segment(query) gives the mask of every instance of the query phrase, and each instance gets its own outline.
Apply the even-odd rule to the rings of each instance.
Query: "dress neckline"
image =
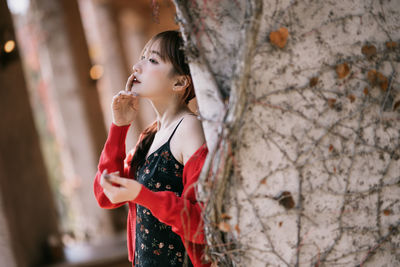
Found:
[[[158,151],[168,143],[168,141],[167,141],[164,143],[157,149],[148,155],[146,159],[145,157],[145,161],[146,161]]]
[[[177,124],[174,129],[172,133],[169,137],[167,141],[161,145],[161,146],[151,153],[146,157],[145,158],[145,162],[158,151],[166,145],[168,145],[168,148],[169,152],[175,161],[177,161],[181,166],[185,166],[177,160],[173,155],[170,149],[170,148],[169,144],[171,139],[179,125],[182,121],[184,119],[184,115]]]
[[[172,153],[170,149],[169,142],[170,141],[167,141],[156,150],[150,154],[148,156],[145,160],[145,162],[149,160],[150,157],[154,156],[154,154],[160,150],[162,148],[167,145],[168,147],[168,149],[169,153],[174,160],[180,165],[183,167],[184,165],[178,161]]]

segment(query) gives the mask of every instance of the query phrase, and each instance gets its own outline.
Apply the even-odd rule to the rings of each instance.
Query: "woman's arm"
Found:
[[[168,191],[163,191],[155,192],[143,186],[136,198],[132,201],[138,204],[146,207],[162,222],[171,226],[173,231],[191,242],[201,244],[205,244],[205,240],[203,227],[202,212],[203,204],[197,201],[195,195],[195,186],[199,176],[206,157],[208,152],[205,142],[190,158],[184,166],[183,175],[184,188],[181,197],[177,196],[174,192]]]
[[[126,153],[125,142],[127,133],[129,129],[130,125],[118,126],[112,123],[109,132],[109,134],[101,154],[96,175],[94,181],[94,192],[96,199],[99,204],[100,208],[110,209],[119,207],[126,203],[126,202],[112,204],[104,193],[101,185],[100,184],[101,175],[106,168],[109,173],[119,171],[120,175],[124,177],[129,177],[130,166],[126,163],[129,159],[129,155],[126,159]]]

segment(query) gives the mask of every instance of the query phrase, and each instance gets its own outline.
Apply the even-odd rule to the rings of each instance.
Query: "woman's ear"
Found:
[[[176,91],[183,91],[190,85],[191,81],[191,79],[186,75],[180,75],[179,77],[178,75],[173,86],[173,90]]]

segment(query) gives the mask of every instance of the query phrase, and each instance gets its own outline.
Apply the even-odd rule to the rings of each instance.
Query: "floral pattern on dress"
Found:
[[[172,227],[161,222],[152,214],[150,210],[136,203],[136,236],[135,240],[136,244],[135,253],[135,266],[148,267],[152,266],[156,267],[169,266],[183,266],[185,261],[189,264],[186,266],[193,266],[186,252],[185,248],[179,235],[172,231]],[[183,169],[183,165],[175,159],[171,153],[169,146],[169,140],[154,153],[149,155],[147,159],[137,172],[137,181],[148,188],[153,191],[172,191],[178,196],[182,195],[183,187],[182,177]]]

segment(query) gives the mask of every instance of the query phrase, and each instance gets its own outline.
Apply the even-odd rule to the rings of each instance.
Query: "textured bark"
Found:
[[[400,216],[400,135],[400,78],[398,73],[400,69],[400,1],[321,1],[208,1],[204,0],[182,1],[175,0],[179,24],[186,40],[185,49],[189,57],[200,112],[210,152],[200,177],[199,198],[207,203],[204,213],[210,258],[221,266],[400,266],[399,230]]]

